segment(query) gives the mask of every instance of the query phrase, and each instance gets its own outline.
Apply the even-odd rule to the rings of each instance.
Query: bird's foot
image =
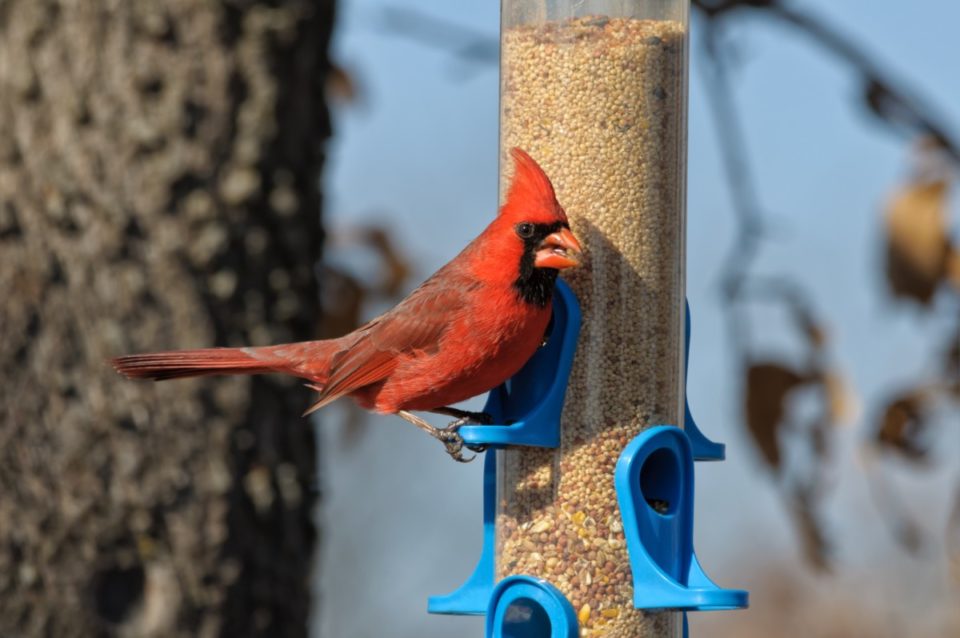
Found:
[[[419,417],[407,411],[398,411],[397,415],[411,423],[442,443],[448,453],[454,460],[464,463],[472,461],[476,456],[465,458],[463,452],[464,447],[475,452],[481,452],[480,446],[467,446],[459,432],[460,427],[468,423],[469,419],[461,418],[444,428],[436,428]]]
[[[446,427],[438,430],[438,439],[445,443],[450,454],[457,460],[461,462],[468,462],[473,460],[477,454],[484,452],[488,447],[485,445],[473,445],[465,443],[459,431],[463,426],[473,424],[479,424],[483,425],[492,423],[492,418],[484,413],[469,413],[469,415],[461,417],[447,425]],[[461,454],[463,447],[475,453],[476,454],[468,459],[464,459]],[[480,419],[475,418],[480,415],[486,418],[487,423],[479,423]],[[455,446],[456,452],[451,452],[451,445]]]
[[[473,449],[466,446],[461,435],[455,431],[449,431],[446,427],[438,430],[437,438],[444,446],[448,454],[457,462],[466,463],[473,461],[477,455],[466,457],[463,454],[463,448]]]

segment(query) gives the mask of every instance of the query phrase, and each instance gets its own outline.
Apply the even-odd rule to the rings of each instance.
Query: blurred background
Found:
[[[369,417],[344,404],[324,409],[307,428],[297,419],[309,395],[278,380],[223,380],[142,386],[119,381],[102,361],[123,351],[274,342],[338,335],[387,308],[460,250],[496,214],[498,2],[423,0],[152,2],[129,4],[10,0],[0,4],[0,285],[11,293],[0,307],[4,376],[0,397],[0,635],[445,637],[482,634],[482,619],[426,615],[426,598],[455,589],[472,570],[480,549],[481,465],[456,465],[430,440],[397,418]],[[722,586],[750,589],[750,610],[690,615],[693,636],[960,636],[960,228],[954,191],[960,159],[960,45],[953,33],[960,7],[947,1],[697,0],[693,10],[690,75],[687,292],[694,317],[687,394],[701,430],[727,445],[727,462],[697,465],[695,546],[704,569]]]
[[[695,544],[706,571],[721,585],[751,590],[749,611],[691,614],[693,636],[960,636],[957,590],[960,415],[957,350],[960,346],[960,279],[933,265],[928,274],[908,256],[937,261],[948,241],[960,242],[956,204],[949,194],[957,172],[960,90],[952,64],[960,55],[949,25],[960,9],[948,2],[809,1],[776,3],[706,3],[693,10],[690,77],[687,287],[694,320],[688,389],[692,409],[704,433],[727,444],[727,462],[698,464]],[[343,5],[333,51],[358,85],[355,102],[336,108],[328,184],[328,228],[385,227],[412,269],[410,287],[448,259],[483,227],[495,210],[497,175],[497,3],[420,1],[387,4],[370,0]],[[480,635],[481,620],[425,615],[425,597],[454,590],[472,569],[480,546],[480,468],[452,466],[415,432],[374,417],[354,444],[344,425],[319,415],[327,493],[320,512],[325,536],[318,576],[322,609],[316,636],[370,636],[386,625],[397,636]],[[351,248],[330,244],[327,263],[370,273]]]

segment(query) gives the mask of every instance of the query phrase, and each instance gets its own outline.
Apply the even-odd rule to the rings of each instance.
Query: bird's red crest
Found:
[[[513,219],[538,222],[568,221],[564,211],[557,201],[554,189],[549,178],[537,162],[522,149],[516,147],[511,150],[511,155],[514,160],[515,171],[504,203],[500,210],[501,215]]]

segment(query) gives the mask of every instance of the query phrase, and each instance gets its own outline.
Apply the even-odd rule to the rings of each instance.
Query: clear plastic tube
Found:
[[[643,614],[633,608],[631,575],[613,481],[613,470],[622,448],[643,429],[657,424],[683,424],[683,342],[688,16],[689,0],[502,0],[501,63],[501,193],[510,176],[509,148],[520,146],[545,168],[588,255],[584,266],[563,274],[581,301],[584,322],[565,403],[559,450],[511,448],[501,453],[498,507],[497,579],[513,574],[528,574],[548,579],[570,599],[578,613],[582,635],[620,637],[677,635],[679,614]]]

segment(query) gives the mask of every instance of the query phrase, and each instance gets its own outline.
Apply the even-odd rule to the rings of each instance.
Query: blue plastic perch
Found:
[[[672,426],[657,426],[644,431],[627,445],[617,463],[614,480],[621,512],[634,583],[634,607],[641,609],[670,609],[688,611],[702,611],[744,608],[749,604],[747,591],[721,589],[706,576],[695,555],[693,545],[694,465],[690,441],[683,430]]]

